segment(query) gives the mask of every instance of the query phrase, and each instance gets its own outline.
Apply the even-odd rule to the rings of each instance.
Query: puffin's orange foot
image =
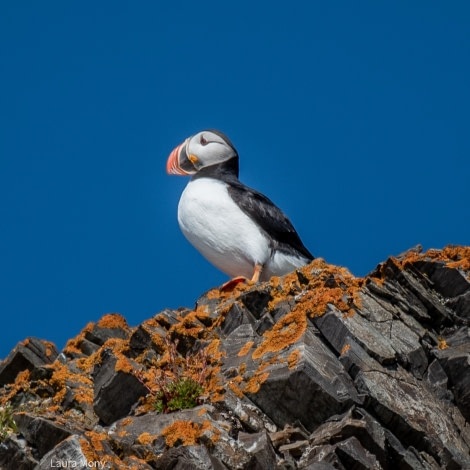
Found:
[[[228,291],[232,290],[239,284],[243,282],[250,282],[247,278],[242,276],[238,276],[228,281],[222,285],[221,290],[224,291]]]
[[[238,276],[230,280],[222,285],[221,290],[225,291],[234,290],[235,286],[242,282],[245,282],[250,284],[254,284],[258,282],[262,271],[262,265],[256,264],[254,268],[254,272],[253,276],[251,280],[243,276]]]

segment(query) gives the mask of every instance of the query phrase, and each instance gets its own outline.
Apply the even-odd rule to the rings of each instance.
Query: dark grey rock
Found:
[[[58,357],[58,352],[55,345],[34,337],[29,337],[17,345],[8,356],[0,365],[0,386],[14,382],[19,372],[26,370],[32,370],[45,364],[50,364]]]
[[[271,316],[275,322],[279,321],[279,320],[291,311],[295,304],[295,302],[292,298],[288,300],[282,300],[276,304],[274,308],[270,311]]]
[[[448,378],[444,370],[436,358],[429,366],[424,377],[424,379],[428,384],[438,398],[443,399],[449,397],[448,382]]]
[[[158,470],[227,470],[227,467],[218,459],[210,454],[207,449],[201,446],[188,446],[184,447],[171,448],[164,453],[158,461]]]
[[[9,436],[0,443],[0,468],[3,470],[33,470],[36,466],[38,462],[32,454],[32,450],[28,448],[27,441],[12,434]]]
[[[54,370],[53,368],[49,367],[42,366],[38,366],[31,371],[30,375],[30,379],[34,381],[41,380],[48,380],[52,377]]]
[[[421,386],[421,382],[417,380],[410,374],[401,368],[396,371],[389,370],[383,367],[376,361],[366,354],[360,346],[351,341],[351,346],[340,359],[346,368],[355,378],[355,383],[358,390],[368,397],[366,401],[367,407],[380,421],[382,425],[387,428],[401,441],[424,451],[445,463],[453,462],[457,465],[470,465],[469,448],[455,422],[451,417],[456,411],[450,412],[443,402],[437,400],[430,390]]]
[[[315,318],[314,322],[322,334],[339,354],[347,343],[347,338],[354,338],[356,342],[360,344],[371,356],[383,364],[389,364],[394,362],[396,353],[391,344],[389,339],[385,337],[381,332],[377,330],[371,322],[359,315],[346,316],[334,307],[330,306],[327,312],[322,316]]]
[[[294,427],[290,425],[286,425],[283,430],[278,431],[270,433],[270,438],[275,448],[279,448],[280,446],[300,441],[304,441],[308,439],[309,435],[303,427]]]
[[[129,330],[125,328],[117,327],[113,328],[101,327],[95,324],[91,331],[87,331],[85,334],[85,339],[99,346],[103,345],[108,339],[112,338],[127,339],[129,336]]]
[[[338,360],[317,336],[309,329],[296,343],[281,352],[277,361],[267,366],[265,370],[269,375],[256,393],[248,393],[248,397],[279,426],[283,426],[297,420],[310,431],[331,416],[342,412],[354,403],[360,403],[360,399],[351,380]],[[288,357],[294,350],[299,354],[297,363],[293,368],[288,367]]]
[[[166,338],[166,331],[161,327],[153,327],[147,324],[144,324],[137,327],[131,336],[129,345],[133,353],[133,356],[137,356],[147,349],[152,349],[158,354],[162,354],[164,350],[161,342],[155,340],[156,337],[162,338]]]
[[[224,317],[224,319],[221,327],[221,331],[223,335],[227,335],[237,328],[243,324],[253,324],[256,320],[252,313],[242,304],[237,301],[232,303]]]
[[[336,467],[333,465],[329,463],[323,462],[315,462],[311,463],[306,466],[299,467],[299,469],[304,470],[337,470],[338,467]]]
[[[326,444],[335,444],[351,437],[357,438],[363,448],[375,456],[380,462],[382,466],[386,466],[387,458],[387,450],[388,442],[386,437],[384,428],[368,413],[364,409],[352,407],[348,412],[341,416],[336,416],[331,418],[315,430],[309,438],[310,444],[316,446]]]
[[[301,456],[304,451],[308,448],[309,444],[308,440],[303,440],[297,441],[279,446],[278,451],[285,456],[288,454],[297,459]]]
[[[265,312],[259,319],[255,324],[255,329],[258,335],[262,336],[264,332],[271,329],[274,326],[275,322],[272,316],[269,312]]]
[[[452,462],[457,465],[470,465],[469,448],[460,436],[456,426],[442,405],[434,400],[433,396],[409,375],[403,370],[396,372],[376,370],[360,371],[356,378],[357,388],[369,395],[370,407],[384,425],[388,427],[401,441],[422,449],[440,460],[447,465]]]
[[[104,350],[100,361],[95,367],[93,372],[94,384],[94,411],[104,424],[108,425],[120,418],[127,415],[132,407],[140,397],[147,395],[148,391],[146,387],[141,383],[133,373],[121,370],[116,371],[116,366],[118,359],[108,350]]]
[[[270,432],[275,432],[277,428],[270,418],[265,414],[250,400],[246,396],[237,397],[229,388],[224,395],[224,399],[217,403],[219,407],[222,407],[221,411],[224,418],[231,421],[233,430],[235,433],[241,430],[247,431],[251,433],[257,433],[266,430]]]
[[[382,300],[387,302],[394,306],[398,312],[402,312],[411,316],[417,320],[421,324],[429,324],[431,317],[428,312],[426,307],[412,292],[405,289],[396,281],[393,278],[393,269],[390,273],[389,269],[385,269],[385,273],[392,277],[391,281],[387,278],[384,280],[382,285],[376,283],[368,279],[367,286],[368,289],[378,301]]]
[[[176,310],[165,309],[157,314],[154,318],[158,319],[158,323],[164,328],[168,330],[173,325],[177,324],[179,321],[178,317],[183,316],[192,310],[183,307]]]
[[[422,273],[425,274],[432,281],[434,289],[445,297],[453,298],[461,295],[470,290],[470,283],[463,274],[462,272],[457,269],[447,267],[443,261],[417,261],[412,264]]]
[[[264,310],[271,299],[271,292],[268,286],[263,287],[256,287],[247,292],[244,293],[239,296],[239,299],[243,305],[247,308],[256,319],[259,319]]]
[[[73,435],[64,440],[42,457],[35,470],[49,470],[54,467],[58,468],[63,467],[74,468],[82,470],[91,468],[88,464],[90,461],[85,450],[82,447],[79,435]]]
[[[338,443],[335,450],[340,460],[346,468],[351,469],[356,468],[371,469],[378,468],[378,462],[375,456],[371,454],[362,447],[358,439],[354,437],[351,437],[339,443]]]
[[[227,468],[242,468],[251,460],[252,455],[237,441],[227,432],[230,428],[230,423],[213,406],[206,405],[167,414],[148,413],[144,415],[130,418],[126,418],[115,423],[110,430],[111,438],[125,455],[133,453],[139,437],[144,432],[154,436],[161,436],[164,429],[176,422],[190,422],[201,427],[205,423],[210,422],[212,428],[200,436],[201,449],[205,443],[210,452],[210,461],[214,468],[226,468],[215,466],[222,461]],[[174,466],[179,458],[175,450],[165,448],[161,446],[161,441],[157,441],[147,446],[147,450],[155,454],[160,453],[158,464],[168,461],[169,466],[172,460]],[[206,450],[199,450],[203,456],[207,456]],[[176,444],[175,448],[189,448]],[[186,463],[185,458],[179,464]],[[214,435],[218,437],[213,439]],[[157,445],[159,450],[155,449]]]
[[[19,431],[32,446],[37,449],[39,459],[40,458],[59,443],[71,435],[72,433],[64,427],[44,418],[31,415],[27,413],[15,413],[13,417]]]
[[[434,351],[441,365],[450,380],[451,389],[455,397],[457,405],[465,418],[470,422],[470,329],[464,326],[453,335],[446,338],[446,342],[447,348]]]
[[[467,321],[467,323],[470,318],[470,291],[468,291],[463,294],[457,297],[450,299],[446,304],[449,308],[453,309],[456,314],[457,315]]]
[[[245,468],[250,470],[275,468],[276,462],[276,456],[270,440],[266,432],[260,432],[258,433],[239,433],[238,440],[243,447],[251,456],[251,457]]]
[[[80,344],[80,349],[84,354],[85,356],[89,356],[94,353],[99,349],[99,345],[85,338],[83,338]]]
[[[428,279],[419,271],[410,264],[406,264],[405,269],[400,270],[396,264],[390,260],[386,262],[393,273],[394,278],[401,286],[407,294],[407,299],[410,299],[410,294],[419,300],[426,309],[432,319],[433,325],[438,326],[450,321],[452,317],[451,311],[442,304],[441,299],[432,293],[432,285]]]

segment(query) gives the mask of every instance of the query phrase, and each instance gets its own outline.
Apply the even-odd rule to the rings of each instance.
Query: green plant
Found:
[[[156,392],[154,405],[157,412],[167,412],[196,407],[200,402],[200,397],[204,391],[204,387],[200,384],[191,378],[180,377],[176,380],[168,381],[160,386],[160,389]]]
[[[0,442],[5,440],[8,435],[9,434],[17,431],[17,427],[13,417],[14,408],[8,403],[0,407]]]
[[[151,386],[146,383],[142,375],[138,372],[134,371],[135,375],[151,394],[155,396],[154,406],[156,411],[166,413],[177,410],[191,408],[196,406],[201,403],[203,394],[206,390],[205,385],[208,381],[210,374],[208,370],[208,361],[206,349],[202,349],[193,354],[188,354],[185,359],[179,355],[177,350],[178,340],[172,341],[167,337],[165,341],[167,353],[160,362],[158,373],[155,379],[156,390]]]

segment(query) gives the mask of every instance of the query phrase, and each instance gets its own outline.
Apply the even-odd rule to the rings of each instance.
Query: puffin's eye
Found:
[[[203,135],[201,135],[200,140],[200,144],[204,146],[208,144],[208,141],[205,139]]]

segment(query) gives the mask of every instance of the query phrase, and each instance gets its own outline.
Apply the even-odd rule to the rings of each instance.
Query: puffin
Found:
[[[239,159],[237,151],[227,136],[219,130],[210,129],[202,131],[188,138],[170,152],[166,165],[167,174],[192,176],[181,196],[178,206],[178,221],[181,231],[190,243],[212,264],[232,278],[223,287],[228,289],[241,282],[255,283],[268,280],[273,276],[281,276],[311,262],[315,258],[304,245],[289,219],[269,198],[239,181]]]

